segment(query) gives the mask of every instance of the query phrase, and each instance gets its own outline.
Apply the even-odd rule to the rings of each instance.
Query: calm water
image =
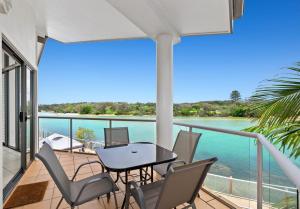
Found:
[[[256,145],[254,140],[249,138],[200,130],[193,130],[202,133],[198,147],[195,156],[195,160],[203,159],[215,156],[219,158],[218,162],[210,171],[210,173],[247,180],[256,180]],[[237,130],[241,130],[247,127],[251,126],[252,121],[244,119],[231,119],[209,118],[176,118],[176,121],[192,124],[194,124]],[[130,140],[134,142],[139,141],[144,141],[155,142],[155,123],[139,122],[113,122],[111,126],[116,127],[124,126],[129,127]],[[273,159],[269,156],[268,152],[264,151],[264,183],[282,185],[288,185],[293,186],[284,175]],[[68,136],[69,134],[69,121],[61,119],[40,119],[40,130],[46,134],[55,133],[59,133]],[[94,131],[96,136],[96,140],[103,141],[104,137],[103,128],[109,126],[108,121],[73,120],[73,136],[76,136],[76,130],[80,127],[88,128]],[[174,126],[174,140],[179,130],[182,129],[187,130],[184,127]],[[293,160],[300,168],[300,161]]]

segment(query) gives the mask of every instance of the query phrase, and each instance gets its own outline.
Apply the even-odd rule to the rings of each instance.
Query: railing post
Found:
[[[194,128],[190,127],[189,128],[189,132],[192,132],[192,129]]]
[[[109,120],[109,128],[112,128],[112,120]]]
[[[229,194],[232,194],[233,192],[233,178],[231,175],[228,180],[229,180],[229,186],[228,184],[229,188]]]
[[[263,158],[262,145],[258,138],[257,140],[257,209],[262,209],[263,197],[263,184]]]
[[[72,126],[73,125],[72,122],[73,122],[71,118],[70,121],[70,122],[69,126],[70,124],[69,128],[70,142],[70,151],[73,152],[73,148],[72,150],[73,146],[73,140],[72,142],[73,137]]]
[[[299,190],[297,188],[297,209],[300,209],[300,203],[299,201],[300,197]]]

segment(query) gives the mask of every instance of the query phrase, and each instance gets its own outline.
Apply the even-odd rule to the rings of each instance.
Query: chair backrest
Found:
[[[187,163],[191,163],[193,160],[194,155],[201,135],[201,133],[198,133],[186,131],[181,130],[178,134],[173,148],[173,152],[174,152],[177,154],[178,158],[178,160],[182,160],[186,162]]]
[[[126,127],[119,127],[117,128],[104,128],[105,142],[105,147],[112,147],[116,146],[125,145],[129,144],[129,135],[128,128]]]
[[[174,208],[184,203],[193,203],[198,193],[202,186],[210,167],[213,163],[217,161],[217,158],[213,158],[205,160],[194,162],[195,163],[188,164],[170,169],[167,174],[157,203],[155,209],[159,209]]]
[[[55,183],[60,191],[67,202],[71,202],[70,197],[71,196],[70,187],[71,182],[66,174],[63,169],[60,163],[50,145],[46,143],[44,143],[40,150],[36,155],[36,157],[40,159],[45,166]]]

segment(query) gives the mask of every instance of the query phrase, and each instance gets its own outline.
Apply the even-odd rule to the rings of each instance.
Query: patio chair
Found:
[[[118,191],[118,188],[108,173],[102,173],[92,176],[86,178],[78,181],[74,181],[77,174],[82,167],[89,164],[96,163],[101,163],[97,161],[93,161],[82,164],[79,166],[71,180],[70,181],[68,177],[64,171],[54,152],[50,146],[46,142],[35,156],[40,159],[45,166],[58,188],[62,195],[62,197],[59,202],[56,208],[58,209],[63,199],[69,204],[72,209],[76,206],[83,204],[101,196],[107,194],[109,199],[109,194],[112,192],[114,196],[115,203],[117,206],[117,203],[115,191]]]
[[[121,146],[129,144],[129,135],[128,128],[126,127],[119,127],[117,128],[104,128],[105,142],[105,148],[113,147],[117,146]]]
[[[132,195],[141,209],[169,209],[174,208],[185,203],[189,204],[183,208],[190,208],[196,209],[194,201],[198,194],[198,193],[202,186],[208,172],[212,164],[217,161],[217,158],[213,158],[201,161],[198,161],[193,163],[175,167],[174,168],[171,166],[166,175],[166,178],[163,180],[157,181],[153,183],[138,186],[137,183],[132,181],[128,183],[126,190],[125,208],[128,209],[129,207],[129,199],[131,195]]]
[[[192,162],[194,157],[195,152],[200,138],[202,133],[198,133],[186,131],[181,130],[178,134],[172,151],[176,153],[178,157],[176,161],[172,163],[174,167],[177,163],[177,165],[188,164]],[[156,165],[152,168],[163,177],[166,175],[168,169],[169,163],[166,163],[162,164]]]

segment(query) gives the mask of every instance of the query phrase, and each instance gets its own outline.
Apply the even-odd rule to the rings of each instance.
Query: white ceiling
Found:
[[[231,0],[27,0],[36,13],[37,25],[39,35],[46,35],[51,38],[64,42],[73,42],[122,39],[149,38],[155,39],[158,34],[165,33],[170,33],[177,37],[191,35],[197,35],[227,33],[231,33],[232,15],[232,5]]]

